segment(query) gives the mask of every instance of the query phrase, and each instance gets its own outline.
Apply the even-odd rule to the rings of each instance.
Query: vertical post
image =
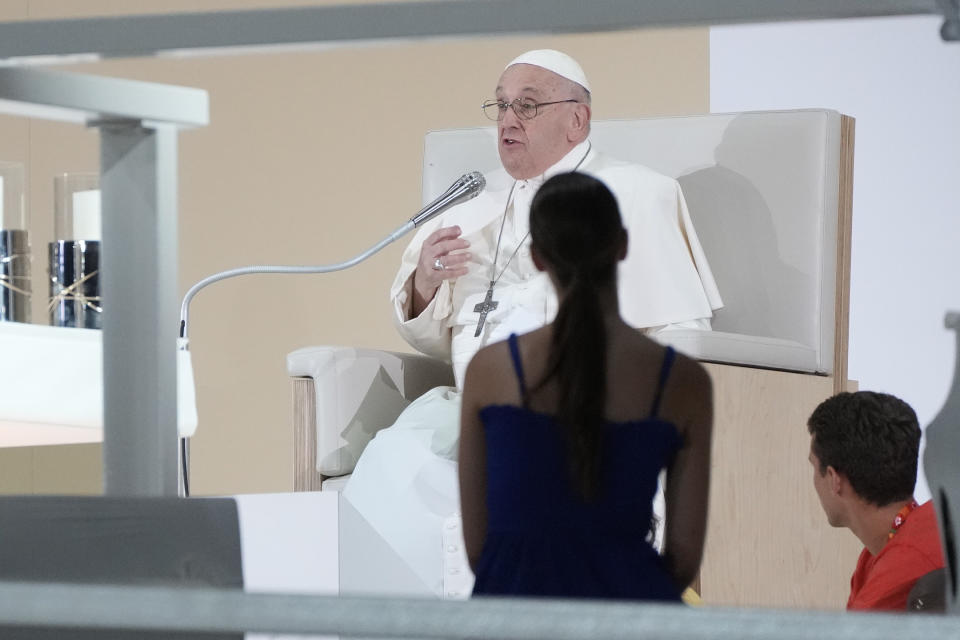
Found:
[[[103,469],[105,495],[176,496],[178,487],[176,349],[178,308],[177,291],[177,130],[171,125],[151,124],[149,129],[139,121],[99,122],[101,136],[102,248],[104,419]]]

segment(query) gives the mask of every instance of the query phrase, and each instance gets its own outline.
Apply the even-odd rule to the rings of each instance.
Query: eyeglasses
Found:
[[[554,104],[567,103],[578,103],[579,101],[575,99],[570,99],[537,103],[530,100],[524,100],[519,98],[510,103],[494,100],[488,100],[481,105],[486,116],[491,120],[498,121],[502,120],[508,107],[511,107],[518,118],[525,120],[532,119],[538,115],[540,107]]]

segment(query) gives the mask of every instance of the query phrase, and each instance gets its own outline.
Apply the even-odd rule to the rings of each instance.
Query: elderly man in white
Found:
[[[443,527],[454,528],[458,507],[455,452],[458,434],[460,388],[468,361],[483,345],[542,326],[556,315],[557,301],[547,275],[536,270],[530,257],[528,217],[532,196],[547,178],[564,171],[582,171],[603,180],[616,196],[630,237],[629,254],[618,270],[622,317],[652,335],[673,327],[709,329],[713,310],[723,306],[677,181],[646,168],[604,157],[590,144],[591,90],[581,66],[568,55],[550,49],[523,53],[507,65],[497,84],[494,98],[483,104],[484,113],[498,122],[498,149],[503,169],[486,176],[487,188],[477,198],[453,208],[421,229],[407,248],[391,291],[397,329],[412,346],[427,354],[452,362],[457,388],[435,388],[410,405],[393,426],[380,432],[363,453],[343,494],[432,591],[443,594],[442,554],[457,550],[443,546]]]

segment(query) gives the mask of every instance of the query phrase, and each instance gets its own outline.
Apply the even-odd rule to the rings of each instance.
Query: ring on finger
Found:
[[[440,257],[436,257],[433,263],[432,267],[434,270],[441,271],[445,270],[446,268],[442,261]]]

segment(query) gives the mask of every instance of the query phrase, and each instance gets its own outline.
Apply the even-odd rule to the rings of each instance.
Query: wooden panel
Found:
[[[714,382],[715,424],[711,477],[710,515],[701,582],[703,601],[713,605],[820,608],[843,608],[849,591],[849,580],[861,546],[848,530],[830,528],[812,485],[812,468],[808,461],[809,441],[806,420],[817,404],[833,394],[833,378],[725,365],[706,364]]]
[[[837,248],[834,365],[834,394],[843,391],[847,375],[849,328],[849,301],[851,258],[852,213],[855,128],[855,119],[849,116],[841,116],[841,123]]]
[[[293,479],[294,491],[320,491],[323,477],[316,469],[317,438],[316,433],[316,400],[314,379],[306,377],[292,378],[294,447],[294,474]]]

